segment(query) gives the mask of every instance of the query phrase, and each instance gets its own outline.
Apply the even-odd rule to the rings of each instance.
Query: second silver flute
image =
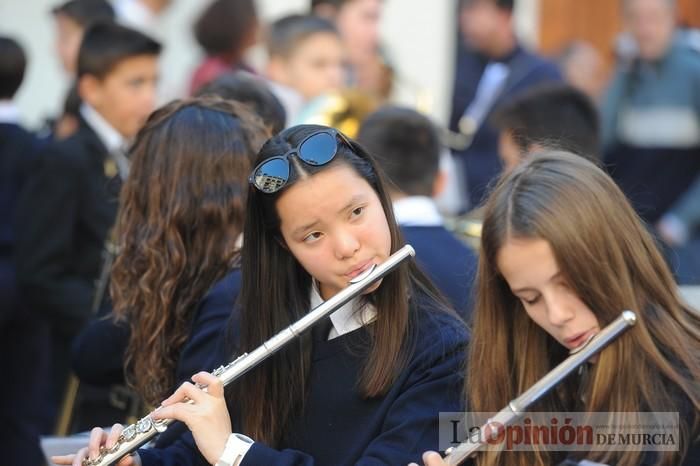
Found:
[[[398,266],[401,262],[415,255],[414,249],[409,245],[405,245],[382,263],[372,267],[350,281],[348,286],[288,327],[273,336],[253,351],[242,355],[232,362],[215,370],[211,373],[218,377],[225,387],[265,360],[319,321],[341,307]],[[86,457],[83,461],[83,466],[107,466],[113,464],[126,455],[131,453],[149,441],[156,435],[164,431],[174,420],[154,420],[149,414],[123,430],[114,446],[108,449],[103,447],[98,457],[91,460]]]
[[[636,323],[636,313],[625,309],[620,316],[604,328],[585,344],[574,350],[572,354],[521,395],[515,399],[509,402],[507,406],[486,422],[479,430],[482,434],[487,432],[489,426],[505,427],[516,421],[530,406],[553,388],[576,369],[583,364]],[[446,463],[451,466],[459,465],[478,451],[484,446],[484,439],[480,437],[479,441],[466,441],[455,447],[447,450]]]

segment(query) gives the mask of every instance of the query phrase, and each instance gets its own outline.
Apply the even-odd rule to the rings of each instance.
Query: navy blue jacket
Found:
[[[10,123],[0,123],[0,352],[2,356],[3,372],[9,380],[23,380],[23,383],[7,383],[0,385],[0,438],[4,439],[3,446],[3,463],[18,466],[33,466],[45,463],[39,442],[39,436],[44,422],[45,408],[41,401],[46,399],[46,380],[48,376],[48,328],[43,320],[31,311],[17,295],[16,270],[14,259],[16,234],[14,221],[20,189],[26,180],[29,166],[38,147],[36,138],[18,125]]]
[[[17,221],[17,273],[22,296],[32,308],[44,314],[51,322],[53,333],[66,340],[73,338],[86,322],[90,314],[95,281],[98,277],[106,238],[116,218],[120,181],[117,177],[109,178],[105,173],[104,162],[108,156],[106,148],[86,122],[82,122],[75,134],[64,140],[48,144],[40,153],[19,199]]]
[[[411,355],[406,366],[385,396],[363,400],[356,387],[360,371],[366,359],[367,326],[335,339],[314,338],[309,390],[303,414],[288,427],[278,450],[257,442],[251,446],[240,466],[363,465],[404,465],[419,460],[425,450],[438,448],[438,421],[440,412],[462,410],[463,369],[467,333],[463,325],[454,315],[412,305],[416,322]],[[183,439],[165,450],[139,450],[143,466],[164,465],[202,465],[207,464],[194,445],[192,437],[189,432]]]
[[[18,199],[20,190],[26,179],[29,166],[38,145],[36,138],[30,133],[18,125],[9,123],[0,123],[0,301],[2,305],[0,309],[0,328],[4,321],[11,318],[11,313],[15,310],[17,297],[16,272],[13,259],[15,248],[15,218]]]
[[[472,305],[472,292],[478,259],[474,251],[442,226],[402,226],[401,229],[407,244],[411,244],[416,251],[416,260],[418,264],[445,296],[466,322],[470,320]]]
[[[240,269],[234,269],[214,285],[203,298],[193,316],[190,335],[181,350],[176,369],[174,391],[182,382],[190,380],[193,375],[203,370],[210,371],[222,363],[222,347],[218,346],[221,340],[220,335],[232,313],[240,288],[241,277]],[[114,323],[110,318],[92,321],[79,335],[73,346],[73,367],[78,377],[83,381],[96,385],[124,384],[124,356],[129,337],[128,325]],[[177,423],[170,426],[166,432],[159,436],[156,444],[162,447],[172,442],[178,435],[187,430],[184,425]]]
[[[483,199],[487,186],[501,172],[501,165],[498,153],[498,130],[489,122],[490,114],[474,135],[471,145],[465,150],[455,151],[454,155],[463,159],[470,204],[472,208],[478,206]],[[503,89],[491,110],[496,109],[500,104],[508,101],[525,90],[539,84],[550,81],[561,81],[561,75],[554,64],[517,46],[514,51],[500,61],[508,65],[510,71]],[[458,122],[466,109],[474,99],[479,81],[490,59],[461,46],[457,61],[450,121],[450,129],[458,132]]]

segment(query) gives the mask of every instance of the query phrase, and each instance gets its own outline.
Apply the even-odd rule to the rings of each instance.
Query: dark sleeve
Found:
[[[48,318],[65,326],[75,328],[83,323],[89,312],[93,284],[75,274],[71,267],[74,251],[75,228],[79,205],[79,188],[82,184],[83,170],[72,156],[60,152],[55,146],[51,146],[38,157],[35,171],[29,179],[20,197],[17,213],[17,258],[18,280],[23,294],[34,308],[48,313]]]
[[[137,450],[143,466],[209,466],[206,460],[198,451],[191,432],[187,431],[176,441],[166,448],[160,449],[143,449]]]
[[[214,285],[201,302],[200,306],[191,326],[191,333],[181,352],[176,374],[176,384],[190,380],[193,375],[203,370],[210,371],[224,363],[225,354],[223,348],[223,331],[234,308],[234,304],[240,288],[240,272],[236,270],[230,273]]]
[[[438,449],[439,412],[454,412],[462,410],[463,365],[465,354],[466,335],[462,332],[458,332],[448,329],[440,334],[433,333],[433,338],[423,338],[420,342],[432,342],[428,348],[418,348],[418,354],[411,364],[411,374],[405,382],[400,393],[387,414],[382,431],[367,447],[362,456],[355,464],[364,466],[395,465],[405,465],[411,462],[420,462],[421,452]],[[305,453],[290,449],[278,451],[257,442],[251,446],[240,466],[272,465],[277,466],[310,466],[315,464],[314,458]]]
[[[74,341],[72,351],[72,366],[76,374],[81,381],[95,385],[124,384],[124,355],[129,342],[130,331],[127,323],[115,323],[110,316],[106,318],[96,319],[89,323],[78,335]]]
[[[192,376],[201,371],[211,371],[220,365],[224,364],[226,355],[223,340],[223,331],[233,310],[235,300],[238,294],[240,283],[240,271],[233,271],[212,287],[200,304],[198,311],[191,326],[191,333],[180,354],[175,377],[176,387],[186,381],[191,381]],[[180,422],[175,422],[163,433],[158,438],[155,445],[159,448],[167,448],[185,433],[189,434],[187,426]]]

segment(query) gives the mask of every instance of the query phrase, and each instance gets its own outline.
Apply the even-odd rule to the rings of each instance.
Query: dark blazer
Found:
[[[210,371],[224,363],[223,329],[232,313],[240,288],[241,277],[240,269],[234,269],[214,285],[200,302],[192,320],[190,334],[180,352],[175,374],[175,384],[173,390],[183,382],[190,380],[191,376],[202,370]],[[128,344],[129,334],[128,326],[124,324],[116,324],[110,319],[101,318],[93,321],[78,335],[73,346],[73,369],[81,381],[96,385],[124,384],[124,355]],[[167,446],[187,428],[177,422],[157,439],[157,446],[162,447]]]
[[[509,72],[504,87],[483,123],[476,132],[470,146],[464,150],[453,152],[463,160],[469,198],[473,209],[483,200],[487,186],[501,171],[501,164],[498,154],[498,132],[489,119],[491,112],[499,106],[531,87],[547,82],[561,81],[560,73],[554,64],[518,46],[510,54],[499,61],[508,66]],[[450,130],[457,131],[460,118],[474,99],[483,72],[490,61],[487,57],[466,48],[460,44],[456,67],[450,124]]]
[[[48,344],[47,340],[48,330],[44,322],[35,315],[18,299],[15,264],[13,259],[16,237],[14,220],[19,192],[26,179],[28,167],[39,143],[33,135],[16,124],[0,123],[0,352],[4,374],[11,380],[23,379],[23,383],[8,383],[0,385],[0,438],[7,439],[3,444],[3,463],[19,466],[34,466],[45,463],[39,444],[43,412],[42,400],[46,398],[45,388],[47,375]]]
[[[0,328],[5,320],[9,320],[15,307],[16,297],[16,275],[13,257],[16,237],[14,219],[20,190],[26,178],[28,167],[37,147],[38,142],[33,135],[18,125],[9,123],[0,123],[0,301],[2,305],[0,309]]]
[[[401,229],[407,244],[411,244],[416,251],[416,260],[418,264],[438,288],[448,299],[458,313],[466,321],[470,321],[472,305],[472,290],[475,277],[478,259],[474,251],[442,226],[408,226],[402,225]]]
[[[80,127],[74,135],[62,141],[51,143],[39,154],[31,175],[20,197],[17,219],[18,238],[17,243],[18,279],[23,297],[31,307],[44,314],[50,321],[55,332],[71,336],[81,327],[89,316],[95,281],[99,274],[105,240],[115,220],[118,202],[120,180],[105,175],[104,164],[108,155],[105,147],[94,132],[85,122],[81,121]]]

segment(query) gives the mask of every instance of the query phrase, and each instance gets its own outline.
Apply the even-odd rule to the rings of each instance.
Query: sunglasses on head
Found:
[[[333,160],[337,153],[339,143],[339,139],[349,147],[351,147],[349,142],[341,132],[329,128],[317,131],[307,136],[297,145],[282,155],[271,157],[257,165],[249,177],[249,182],[263,193],[270,194],[278,191],[286,185],[290,177],[290,167],[289,156],[294,154],[305,163],[312,166],[322,166]]]

